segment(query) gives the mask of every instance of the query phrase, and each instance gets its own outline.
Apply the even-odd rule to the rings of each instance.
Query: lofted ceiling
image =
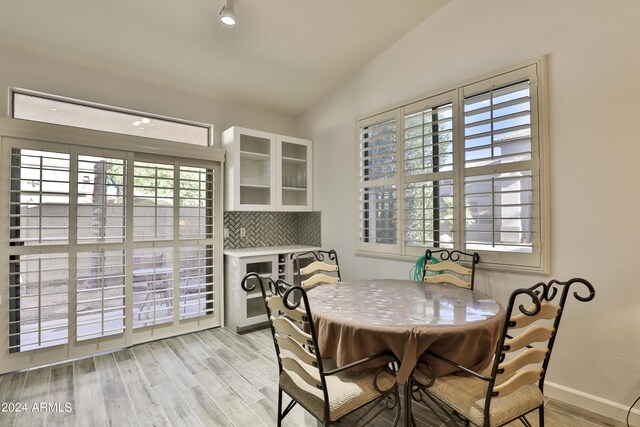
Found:
[[[0,0],[0,47],[53,59],[78,66],[222,100],[229,100],[290,115],[297,115],[307,109],[364,65],[442,7],[449,0],[234,0],[234,6],[239,25],[232,28],[222,26],[217,18],[224,0],[111,0],[107,1],[73,0]]]

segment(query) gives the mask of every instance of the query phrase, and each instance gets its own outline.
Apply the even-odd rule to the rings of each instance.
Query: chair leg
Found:
[[[525,427],[533,427],[526,417],[527,416],[523,416],[519,418],[519,419]]]
[[[393,391],[396,407],[396,412],[393,423],[393,427],[397,427],[401,418],[401,413],[402,405],[400,399],[399,391],[399,387],[397,386],[396,385],[394,392]]]
[[[278,410],[277,417],[277,427],[281,427],[282,421],[282,389],[278,388],[278,407],[277,412]]]
[[[544,427],[544,403],[539,409],[539,427]]]

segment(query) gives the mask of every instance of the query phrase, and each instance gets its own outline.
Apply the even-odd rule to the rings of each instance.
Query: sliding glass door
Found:
[[[0,373],[44,363],[220,325],[220,276],[217,261],[222,246],[215,231],[221,218],[219,186],[220,162],[184,158],[28,140],[4,138],[2,142],[3,164],[8,166],[2,181],[7,199],[8,245],[3,248],[7,260],[8,286],[6,308],[8,327],[6,349],[9,357]]]

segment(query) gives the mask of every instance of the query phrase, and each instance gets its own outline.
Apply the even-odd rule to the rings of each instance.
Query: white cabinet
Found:
[[[263,277],[270,277],[283,279],[291,284],[299,282],[293,272],[293,264],[291,260],[291,252],[303,252],[320,249],[316,247],[302,246],[282,246],[278,247],[236,249],[225,249],[225,326],[239,333],[265,326],[268,322],[259,283],[255,278],[250,279],[249,285],[255,284],[254,290],[248,293],[241,288],[241,280],[248,273],[256,273]],[[267,280],[263,283],[267,286]]]
[[[227,151],[226,166],[227,170],[226,181],[226,210],[243,211],[311,211],[312,191],[312,143],[308,140],[273,134],[255,130],[237,127],[233,127],[224,131],[222,135],[223,146]]]
[[[225,257],[225,269],[227,276],[225,282],[228,286],[225,290],[225,326],[239,333],[260,327],[267,324],[266,312],[259,282],[255,277],[248,280],[250,287],[255,285],[254,290],[248,293],[241,288],[241,280],[247,273],[254,272],[265,278],[270,277],[287,280],[290,269],[291,263],[287,261],[287,254],[272,255],[240,258],[228,256]],[[268,280],[263,283],[268,287]]]

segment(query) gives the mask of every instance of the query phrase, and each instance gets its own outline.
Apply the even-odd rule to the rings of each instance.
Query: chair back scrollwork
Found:
[[[316,344],[317,338],[306,290],[300,286],[294,286],[281,279],[275,280],[271,277],[263,277],[256,273],[249,273],[242,280],[241,285],[245,292],[252,292],[259,283],[265,305],[266,311],[269,321],[279,366],[279,372],[285,371],[294,373],[311,386],[325,391],[325,401],[328,401],[321,354]]]
[[[294,266],[294,272],[297,278],[294,284],[298,284],[306,289],[313,287],[319,284],[329,284],[338,283],[341,279],[337,252],[334,250],[325,251],[321,250],[293,253],[291,256]]]
[[[519,418],[525,425],[531,425],[525,416],[537,409],[539,414],[539,426],[544,427],[544,382],[551,355],[570,292],[577,301],[584,302],[592,301],[596,292],[590,282],[579,277],[563,282],[554,279],[547,283],[540,282],[529,288],[517,289],[511,293],[505,313],[505,317],[495,350],[492,364],[485,370],[477,372],[428,350],[427,354],[467,374],[463,376],[451,374],[436,378],[433,370],[428,362],[422,360],[413,374],[413,381],[416,388],[443,409],[442,403],[450,407],[464,420],[480,426],[501,426]]]
[[[384,363],[397,360],[392,354],[382,353],[336,368],[325,370],[306,289],[302,286],[292,285],[284,280],[260,275],[256,273],[249,273],[241,281],[242,290],[253,293],[258,285],[262,294],[277,357],[279,370],[278,395],[278,426],[296,404],[301,405],[319,419],[327,426],[354,411],[367,405],[368,409],[356,420],[356,424],[373,413],[373,417],[368,419],[367,423],[381,413],[378,403],[386,400],[383,409],[396,410],[394,425],[398,424],[400,413],[398,390],[394,375]],[[374,360],[379,359],[382,364],[373,375],[366,371],[359,377],[346,371]],[[286,393],[293,399],[283,410],[282,393]],[[330,405],[328,384],[332,386],[332,395],[337,403]],[[353,395],[352,390],[361,390]]]
[[[448,250],[446,249],[436,250],[426,249],[425,256],[423,274],[423,281],[430,283],[448,283],[462,288],[473,289],[475,276],[475,268],[481,258],[477,252],[471,253],[467,253],[456,250]]]
[[[589,281],[579,278],[574,278],[562,283],[554,279],[547,283],[540,282],[528,289],[524,288],[515,290],[510,296],[508,303],[503,331],[497,344],[492,373],[487,392],[487,402],[492,398],[503,397],[528,384],[537,384],[542,393],[546,373],[570,289],[574,286],[579,286],[583,289],[573,292],[574,298],[581,302],[591,301],[595,296],[595,290]],[[529,301],[528,307],[518,301],[522,300]]]

